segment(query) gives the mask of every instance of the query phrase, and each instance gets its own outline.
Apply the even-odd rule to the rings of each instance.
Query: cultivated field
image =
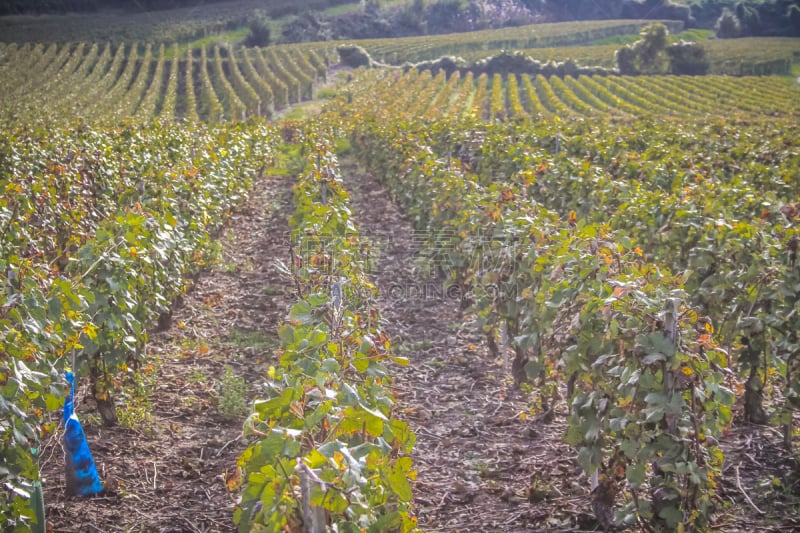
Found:
[[[709,531],[789,531],[800,527],[797,450],[800,379],[800,86],[791,76],[752,76],[781,61],[783,73],[796,68],[797,40],[704,41],[714,71],[748,76],[537,75],[391,67],[350,69],[340,64],[335,42],[250,48],[155,38],[105,40],[101,36],[60,42],[34,39],[0,43],[0,474],[0,529],[11,531],[371,531]],[[503,49],[609,66],[610,45],[590,43],[640,32],[641,21],[595,21],[534,26],[437,37],[360,42],[376,59],[397,63],[457,54],[474,58]],[[78,375],[77,410],[106,487],[96,498],[69,498],[59,423],[67,367]]]

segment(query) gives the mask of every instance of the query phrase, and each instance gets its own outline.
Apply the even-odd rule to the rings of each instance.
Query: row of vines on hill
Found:
[[[383,39],[354,41],[359,45],[368,50],[372,56],[384,62],[398,64],[408,61],[414,62],[433,59],[446,55],[461,55],[471,52],[490,50],[507,50],[543,47],[571,46],[615,36],[637,34],[651,21],[624,20],[594,20],[539,24],[463,33],[409,37],[388,40]],[[681,21],[666,21],[671,33],[677,33],[684,27]]]
[[[531,118],[558,119],[569,117],[593,116],[688,115],[715,114],[719,112],[790,115],[798,113],[798,91],[791,81],[781,78],[752,78],[655,76],[643,77],[609,76],[546,77],[541,75],[492,75],[466,76],[456,71],[448,77],[442,69],[437,73],[412,70],[404,74],[390,71],[363,74],[362,88],[367,84],[371,87],[370,92],[361,91],[355,102],[370,106],[374,99],[390,101],[410,117],[416,117],[420,113],[431,119],[440,117],[469,116],[490,120],[525,120]]]
[[[78,118],[100,120],[132,118],[139,122],[155,118],[166,120],[177,118],[215,122],[222,120],[242,120],[250,116],[269,116],[288,105],[312,98],[313,84],[325,77],[330,58],[328,49],[303,46],[287,48],[229,48],[216,45],[180,52],[177,45],[122,45],[77,43],[46,47],[42,45],[4,46],[0,87],[3,92],[0,117],[6,121],[53,118],[62,119]]]
[[[281,266],[297,292],[287,321],[278,331],[281,346],[277,366],[269,368],[267,397],[256,402],[244,430],[258,438],[238,460],[245,486],[235,516],[240,531],[326,531],[330,525],[343,532],[416,531],[416,521],[410,516],[412,464],[409,454],[416,438],[406,423],[394,417],[387,362],[408,362],[392,355],[389,340],[381,330],[376,290],[366,275],[367,267],[362,251],[364,243],[352,221],[333,146],[330,125],[310,125],[308,131],[291,131],[306,152],[307,162],[295,190],[296,210],[290,220],[292,249],[291,262]]]
[[[716,444],[731,423],[734,398],[739,395],[745,420],[783,425],[787,447],[796,437],[790,413],[800,404],[800,268],[797,258],[800,236],[800,155],[797,125],[789,119],[677,124],[665,118],[618,122],[551,119],[489,124],[474,120],[415,120],[405,113],[404,90],[441,105],[435,88],[448,91],[445,78],[423,73],[388,85],[377,75],[352,88],[352,105],[332,109],[348,119],[359,160],[383,180],[420,229],[428,233],[434,259],[469,296],[467,301],[495,350],[501,329],[515,355],[512,371],[516,380],[536,383],[533,400],[543,414],[551,413],[559,391],[566,387],[571,411],[566,439],[577,448],[579,461],[591,479],[596,516],[606,526],[615,523],[648,528],[708,527],[714,516],[714,495],[722,473],[722,453]],[[457,91],[452,91],[462,112],[477,108]],[[491,100],[503,93],[482,85],[474,93]],[[538,94],[547,102],[559,87]],[[503,106],[491,103],[489,112],[500,113]]]
[[[148,126],[105,131],[87,128],[5,130],[0,141],[0,368],[0,454],[3,466],[0,470],[0,530],[28,531],[33,517],[29,502],[32,483],[39,479],[36,450],[55,429],[54,411],[60,407],[64,392],[62,372],[68,366],[88,381],[104,422],[112,425],[116,419],[114,396],[121,386],[127,369],[147,364],[143,350],[148,328],[169,314],[172,301],[184,292],[187,278],[207,262],[210,237],[239,203],[262,166],[270,165],[277,136],[275,129],[257,126],[210,129],[204,127]]]

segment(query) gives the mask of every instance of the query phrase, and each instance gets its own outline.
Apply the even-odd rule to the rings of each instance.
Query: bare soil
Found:
[[[420,238],[376,178],[350,167],[344,173],[356,225],[362,234],[379,243],[380,254],[373,277],[380,293],[385,327],[398,354],[410,358],[410,366],[397,369],[396,395],[400,401],[400,416],[410,422],[418,437],[413,457],[418,474],[414,488],[419,524],[427,532],[506,532],[574,530],[592,526],[594,520],[589,514],[588,483],[582,476],[573,451],[561,439],[566,425],[562,422],[546,423],[528,416],[530,410],[522,393],[514,390],[509,358],[492,359],[483,334],[461,310],[461,296],[456,288],[448,289],[444,279],[427,279],[415,265]],[[567,412],[559,412],[557,418],[563,420]]]

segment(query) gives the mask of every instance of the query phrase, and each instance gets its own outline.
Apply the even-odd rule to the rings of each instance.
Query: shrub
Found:
[[[701,75],[707,74],[709,69],[709,63],[706,57],[705,48],[698,43],[684,41],[682,40],[667,47],[666,51],[669,58],[670,66],[670,71],[672,74]]]
[[[645,27],[641,32],[642,39],[618,50],[616,56],[619,70],[621,74],[629,75],[642,74],[662,74],[667,72],[669,67],[669,57],[666,52],[668,29],[662,23],[654,23]]]
[[[668,57],[665,52],[667,44],[668,29],[662,23],[654,23],[645,27],[641,32],[642,40],[638,41],[634,46],[637,52],[638,66],[641,73],[646,74],[664,74],[668,69]]]
[[[740,31],[742,35],[758,35],[761,31],[761,21],[759,11],[753,6],[752,6],[742,2],[736,5],[735,15],[740,24]]]
[[[247,395],[247,384],[243,379],[235,374],[231,366],[226,365],[224,369],[218,393],[219,395],[219,411],[222,416],[229,420],[236,420],[244,415],[248,407],[246,395]]]
[[[440,70],[444,70],[448,77],[455,71],[466,67],[466,62],[462,58],[454,56],[444,56],[434,60],[424,61],[412,66],[420,70],[430,70],[434,77]]]
[[[788,33],[791,35],[796,36],[800,35],[800,7],[796,4],[791,4],[786,13],[786,18],[788,19],[790,28],[793,29]]]
[[[616,51],[615,55],[619,72],[623,75],[633,75],[638,74],[638,69],[636,65],[636,53],[632,45],[626,45]]]
[[[723,39],[730,38],[737,38],[741,33],[741,24],[737,16],[729,9],[725,8],[716,23],[715,28],[716,36]]]
[[[366,50],[360,46],[350,45],[342,45],[337,47],[337,51],[339,54],[341,63],[352,68],[357,68],[363,66],[370,68],[375,65],[374,61]]]
[[[244,42],[245,46],[268,46],[271,42],[271,32],[267,17],[259,12],[249,23],[248,25],[250,33]]]

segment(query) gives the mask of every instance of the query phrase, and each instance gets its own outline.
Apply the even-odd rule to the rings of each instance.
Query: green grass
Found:
[[[699,42],[708,40],[714,36],[714,32],[711,30],[695,28],[695,29],[686,30],[673,36],[670,36],[672,42],[680,40],[695,41]]]
[[[302,152],[302,146],[299,144],[293,144],[281,143],[276,154],[276,162],[271,170],[272,174],[293,176],[298,175],[302,170],[304,163]]]
[[[316,96],[315,94],[316,99],[329,100],[338,97],[338,91],[334,88],[324,88],[317,91]]]
[[[335,143],[336,153],[341,157],[348,155],[352,148],[350,142],[348,138],[344,136],[340,137]]]
[[[345,4],[325,9],[320,12],[329,16],[335,16],[350,13],[361,11],[361,2],[350,4]],[[380,2],[381,8],[401,6],[402,5],[410,4],[412,0],[384,0]]]
[[[334,16],[346,14],[360,11],[361,9],[360,3],[356,4],[345,4],[325,9],[321,13],[328,16]]]
[[[407,355],[426,350],[430,349],[433,345],[433,341],[426,339],[416,341],[409,341],[399,344],[396,348],[396,352],[401,355]]]
[[[250,29],[242,27],[237,29],[224,31],[193,40],[185,43],[179,44],[177,48],[178,59],[184,59],[187,49],[198,49],[202,47],[211,45],[236,46],[242,44],[249,35]],[[174,59],[173,49],[171,46],[166,49],[165,60],[169,61]]]
[[[581,45],[582,46],[593,46],[620,45],[632,44],[642,38],[637,34],[631,34],[629,35],[621,35],[613,36],[602,39],[591,41]]]
[[[292,106],[282,117],[285,120],[301,120],[307,118],[312,114],[311,111],[316,111],[320,108],[316,102],[310,101]]]
[[[199,48],[203,46],[217,44],[236,45],[242,43],[249,35],[251,31],[247,28],[238,28],[240,29],[231,30],[212,35],[190,42],[183,46],[178,50],[185,53],[187,48]]]
[[[229,345],[240,348],[251,348],[256,351],[262,352],[271,350],[277,347],[278,344],[274,335],[259,331],[241,329],[237,328],[232,328],[228,334],[227,341]]]
[[[707,41],[713,34],[712,30],[696,29],[690,29],[669,36],[669,42],[673,43],[680,40],[691,41]],[[586,43],[580,46],[593,46],[620,45],[631,44],[637,41],[641,38],[638,34],[630,34],[628,35],[619,35],[593,41]]]

